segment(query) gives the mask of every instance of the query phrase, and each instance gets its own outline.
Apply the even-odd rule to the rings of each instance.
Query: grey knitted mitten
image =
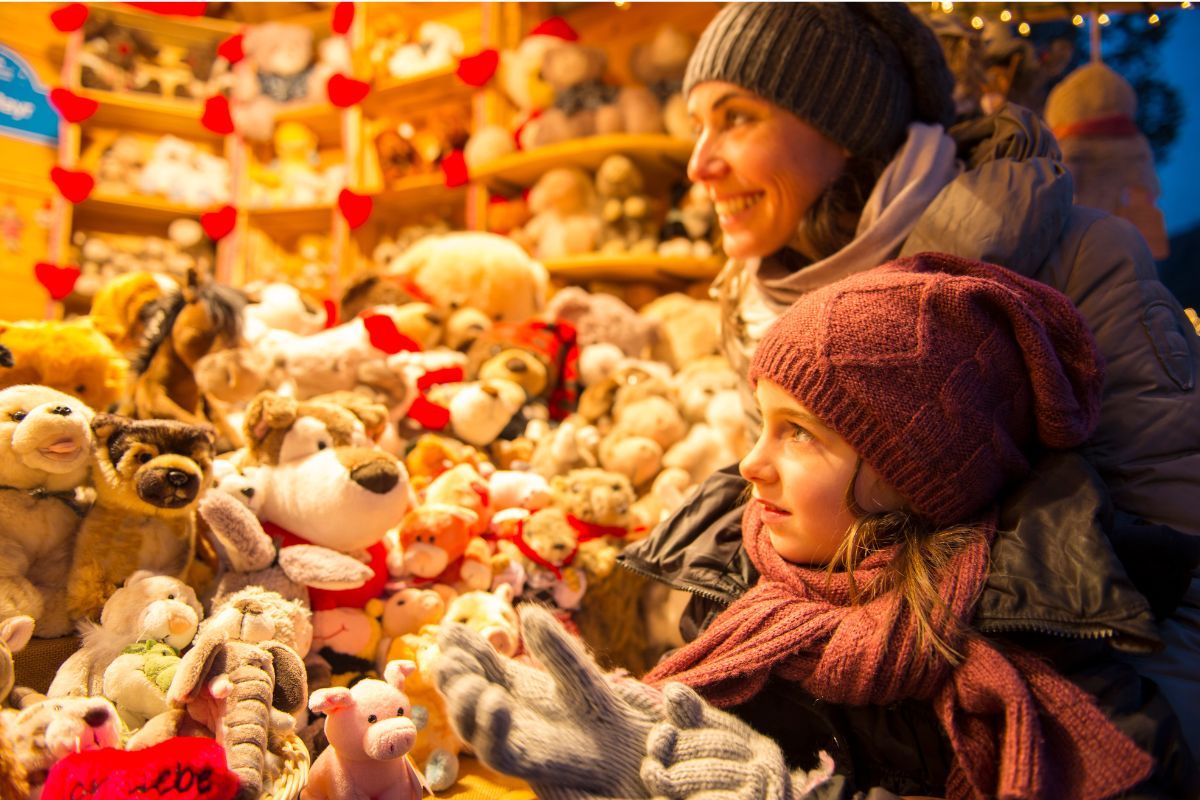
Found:
[[[654,727],[647,742],[647,755],[642,767],[642,776],[648,789],[657,797],[715,800],[796,800],[813,797],[831,777],[834,763],[826,754],[821,753],[821,763],[813,771],[789,773],[783,754],[775,742],[759,733],[736,717],[709,705],[690,688],[678,683],[670,683],[664,688],[667,719]]]
[[[437,686],[446,699],[449,718],[456,731],[485,763],[499,771],[525,779],[544,800],[577,800],[581,798],[642,798],[650,796],[639,776],[647,738],[654,723],[663,719],[661,694],[638,682],[604,675],[579,643],[575,641],[546,610],[525,605],[520,612],[526,648],[545,671],[500,656],[476,633],[460,625],[448,625],[438,638],[442,652],[436,671]]]

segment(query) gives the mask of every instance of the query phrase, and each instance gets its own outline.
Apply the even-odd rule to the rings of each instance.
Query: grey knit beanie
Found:
[[[954,120],[953,79],[935,35],[902,3],[825,4],[775,3],[731,3],[721,10],[705,30],[689,62],[684,83],[685,93],[704,80],[726,81],[750,90],[795,114],[854,155],[888,157],[903,143],[909,123],[919,121],[947,126]]]

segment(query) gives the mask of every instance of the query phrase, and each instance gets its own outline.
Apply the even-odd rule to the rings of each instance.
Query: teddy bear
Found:
[[[662,465],[667,468],[682,468],[688,471],[693,484],[698,484],[721,468],[740,461],[750,450],[753,443],[746,424],[746,418],[739,391],[733,389],[725,389],[715,394],[705,410],[705,418],[700,422],[692,425],[685,438],[673,445],[664,455]]]
[[[544,308],[550,276],[542,264],[530,258],[524,249],[506,237],[484,232],[458,232],[441,236],[430,236],[413,245],[389,265],[387,273],[416,286],[437,309],[450,312],[469,307],[477,309],[495,321],[519,322],[534,316]]]
[[[130,646],[142,642],[164,642],[178,652],[191,643],[203,614],[201,605],[193,589],[180,579],[141,570],[134,573],[106,600],[98,623],[84,621],[79,625],[83,645],[62,664],[48,690],[48,696],[87,695],[103,695],[106,669]]]
[[[610,124],[604,128],[599,127],[602,109],[615,103],[618,89],[603,80],[607,65],[607,55],[601,50],[581,45],[574,41],[560,40],[543,51],[540,70],[542,79],[552,88],[554,95],[553,104],[528,125],[521,141],[523,149],[535,148],[573,139],[583,138],[598,133],[616,133],[622,130],[611,123],[620,123],[620,115],[608,113],[602,116]]]
[[[692,476],[687,470],[679,467],[664,467],[655,478],[649,490],[635,501],[630,511],[629,541],[635,541],[648,535],[673,512],[683,504],[694,484]]]
[[[569,523],[565,512],[557,508],[545,508],[531,514],[503,515],[496,526],[498,584],[511,586],[513,595],[527,602],[548,603],[563,612],[569,612],[578,608],[588,586],[588,575],[575,562],[580,550],[579,533]]]
[[[623,301],[611,295],[600,293],[591,293],[578,286],[568,286],[561,289],[551,297],[545,312],[549,318],[570,323],[577,330],[577,341],[581,349],[580,358],[581,378],[583,373],[583,350],[591,345],[605,343],[616,345],[626,356],[643,357],[657,339],[657,329],[654,322],[638,314]],[[584,378],[585,385],[589,382]]]
[[[525,415],[521,414],[527,399],[524,389],[517,383],[499,377],[477,381],[455,384],[442,384],[431,389],[428,396],[430,401],[448,409],[450,430],[458,439],[477,447],[486,447],[499,437],[514,438],[524,430]]]
[[[576,413],[567,417],[556,427],[549,431],[536,442],[529,461],[531,470],[549,480],[570,470],[583,467],[595,467],[599,465],[598,450],[601,438],[599,430]]]
[[[422,491],[436,478],[444,472],[459,464],[466,464],[478,471],[488,459],[476,448],[451,437],[430,433],[420,435],[405,456],[405,464],[415,490]]]
[[[524,226],[510,233],[510,237],[538,259],[554,259],[594,252],[599,249],[601,238],[601,220],[597,212],[597,196],[591,178],[579,167],[556,167],[545,172],[529,192],[527,203],[532,217]]]
[[[42,385],[79,398],[91,409],[108,410],[125,396],[127,363],[108,338],[87,319],[66,321],[0,322],[0,344],[10,352],[13,365],[0,372],[0,389],[22,384]]]
[[[179,721],[182,711],[213,734],[224,747],[229,769],[236,774],[241,785],[238,797],[259,797],[270,770],[268,754],[278,754],[279,738],[295,730],[295,714],[305,708],[309,696],[305,668],[296,648],[303,648],[311,634],[306,608],[260,587],[248,587],[230,596],[206,619],[196,635],[195,642],[179,664],[167,693],[168,704],[174,709],[154,718]]]
[[[281,106],[317,102],[325,98],[326,83],[333,74],[351,72],[348,45],[338,36],[330,37],[321,43],[318,56],[314,54],[313,32],[305,26],[278,22],[270,22],[251,27],[243,34],[242,45],[244,58],[234,65],[231,99],[231,112],[238,131],[249,139],[263,141],[270,140],[275,115]]]
[[[468,528],[473,535],[478,536],[488,529],[491,515],[491,508],[487,482],[480,470],[486,471],[491,468],[486,462],[477,467],[469,462],[463,462],[444,470],[426,486],[422,493],[423,504],[440,504],[468,510],[475,514],[475,520],[468,520]]]
[[[462,54],[464,47],[462,35],[459,30],[449,25],[431,20],[422,22],[416,33],[415,40],[400,46],[393,52],[387,62],[388,73],[394,78],[403,79],[445,68],[455,63]]]
[[[387,800],[421,800],[425,788],[408,755],[417,738],[417,728],[410,716],[412,705],[404,692],[405,678],[416,668],[412,661],[396,661],[388,662],[384,675],[386,680],[366,679],[351,688],[337,687],[315,690],[309,700],[309,710],[326,715],[325,730],[330,746],[317,757],[301,795],[304,800],[334,800],[353,797],[375,797]]]
[[[395,591],[385,599],[380,619],[382,634],[377,661],[378,669],[382,672],[387,662],[396,658],[391,654],[393,645],[402,636],[419,633],[427,627],[440,623],[446,612],[446,601],[442,594],[432,589],[409,586]]]
[[[546,478],[534,471],[496,470],[488,478],[488,495],[493,513],[509,509],[518,508],[532,512],[548,506],[552,498],[550,485]]]
[[[601,441],[599,449],[600,464],[606,469],[624,474],[638,490],[648,485],[661,469],[664,454],[687,434],[688,427],[672,402],[657,394],[634,401],[623,408],[615,415],[613,426]]]
[[[581,395],[578,410],[580,415],[591,422],[603,425],[607,424],[609,419],[616,416],[624,406],[649,396],[659,396],[675,401],[672,369],[665,364],[653,360],[624,357],[618,361],[611,373],[597,382],[588,385]]]
[[[71,555],[85,509],[79,490],[87,480],[92,456],[91,409],[76,398],[43,386],[19,385],[0,390],[0,563],[0,620],[23,614],[37,619],[39,636],[54,637],[68,634],[72,628],[65,602]]]
[[[527,402],[540,401],[547,405],[551,419],[562,420],[574,409],[578,401],[578,375],[577,371],[578,349],[574,327],[566,322],[545,322],[535,319],[520,323],[498,323],[478,338],[468,353],[467,374],[476,379],[506,379],[519,385],[525,391]]]
[[[108,748],[122,749],[119,717],[110,702],[102,697],[88,697],[62,697],[42,699],[30,703],[17,710],[0,710],[0,724],[11,741],[13,756],[28,779],[29,799],[39,799],[49,771],[54,764],[72,753],[86,752]]]
[[[630,253],[644,255],[654,254],[657,250],[659,227],[655,219],[654,203],[646,193],[644,177],[632,160],[621,154],[613,154],[605,158],[596,171],[595,184],[603,227],[599,239],[599,252],[610,254]]]
[[[686,421],[692,424],[703,422],[709,405],[715,396],[721,392],[738,389],[740,382],[739,376],[730,366],[724,356],[708,356],[691,362],[683,366],[673,377],[673,397],[681,413]]]
[[[453,590],[444,594],[448,597],[466,591],[490,588],[492,577],[489,548],[484,540],[473,534],[472,528],[480,518],[473,510],[438,502],[427,502],[408,512],[401,523],[399,532],[400,558],[394,558],[392,574],[412,586],[433,588],[442,592],[441,585]]]
[[[708,259],[716,252],[719,235],[714,204],[703,184],[682,182],[675,185],[671,191],[671,206],[667,213],[659,234],[658,254],[665,257],[674,257]]]
[[[371,443],[362,420],[347,408],[327,403],[303,402],[267,393],[256,398],[246,411],[244,429],[250,462],[260,469],[264,498],[258,514],[266,533],[279,543],[279,558],[303,558],[313,545],[361,559],[371,574],[359,587],[326,590],[318,580],[309,585],[309,602],[315,612],[313,626],[324,629],[322,616],[342,608],[361,610],[369,600],[379,597],[388,579],[387,554],[383,539],[387,530],[399,524],[415,499],[402,461]],[[371,416],[383,417],[387,410],[374,405]]]
[[[664,131],[674,138],[692,140],[695,136],[682,91],[682,84],[688,61],[696,44],[695,36],[666,24],[657,31],[651,40],[636,44],[630,53],[629,64],[631,74],[652,93],[654,108],[658,111],[657,128],[645,132]],[[649,115],[651,107],[638,105],[637,108]],[[626,115],[626,129],[636,130]],[[647,116],[646,123],[649,129],[650,121]]]
[[[704,356],[720,354],[720,312],[717,302],[697,299],[675,292],[657,298],[640,309],[641,316],[659,323],[660,336],[652,351],[651,358],[666,363],[675,371],[679,371],[687,364]]]
[[[196,527],[195,510],[201,494],[211,483],[215,432],[210,426],[195,426],[167,420],[138,421],[115,415],[97,414],[92,421],[93,447],[92,474],[97,499],[84,518],[76,540],[67,593],[67,609],[73,620],[89,619],[104,606],[110,595],[139,568],[182,578],[188,574],[194,556]]]

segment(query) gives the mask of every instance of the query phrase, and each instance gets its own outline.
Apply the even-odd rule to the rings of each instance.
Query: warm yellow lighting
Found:
[[[1079,27],[1083,26],[1085,21],[1083,16],[1079,14],[1075,14],[1072,19],[1073,26]]]
[[[1184,0],[1181,3],[1181,8],[1186,10],[1192,7],[1190,0]]]
[[[1098,23],[1103,26],[1107,26],[1111,21],[1111,19],[1107,13],[1101,13],[1097,18]]]
[[[1153,13],[1148,17],[1148,21],[1150,25],[1155,26],[1159,24],[1161,20],[1157,13]]]
[[[954,3],[947,0],[943,0],[940,5],[942,11],[947,14],[952,13],[954,8]]]
[[[1031,27],[1028,22],[1021,22],[1018,27],[1018,32],[1023,36],[1029,36],[1031,32]]]
[[[1012,20],[1012,16],[1011,10],[1005,9],[1000,12],[1000,20],[1004,22],[1008,22]]]
[[[977,30],[981,30],[984,26],[984,21],[982,17],[977,15],[971,18],[971,23],[972,27]]]
[[[629,4],[628,0],[614,0],[614,5],[618,8],[626,8]]]

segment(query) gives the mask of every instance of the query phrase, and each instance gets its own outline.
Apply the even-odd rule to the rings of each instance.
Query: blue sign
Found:
[[[0,134],[42,144],[55,145],[58,136],[59,116],[48,100],[48,92],[25,60],[9,48],[0,44]]]

